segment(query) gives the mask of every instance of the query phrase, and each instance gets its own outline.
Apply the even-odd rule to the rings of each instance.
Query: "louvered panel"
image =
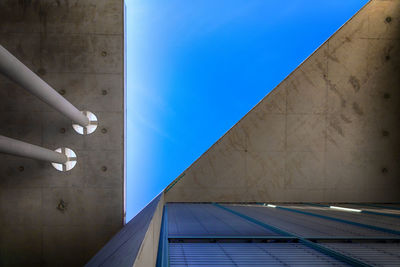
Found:
[[[400,266],[400,244],[396,243],[324,243],[323,245],[338,251],[343,254],[360,260],[371,265],[376,266]]]
[[[169,252],[170,266],[185,266],[189,267],[202,266],[278,266],[347,266],[346,264],[331,257],[323,254],[298,243],[169,243]]]
[[[400,215],[400,208],[396,207],[397,206],[392,206],[381,204],[371,204],[364,204],[366,205],[360,204],[338,204],[335,206],[341,206],[349,208],[358,209],[369,211],[386,213],[389,214]]]
[[[243,205],[224,205],[231,209],[273,226],[278,227],[283,230],[304,237],[319,237],[323,236],[332,237],[344,237],[342,236],[351,237],[361,236],[398,237],[396,235],[361,227],[324,219],[302,214],[292,212],[268,207]]]
[[[400,204],[373,204],[371,205],[382,207],[388,208],[389,209],[400,210]]]
[[[322,215],[351,221],[390,229],[400,231],[400,218],[396,218],[379,215],[364,213],[343,211],[332,209],[328,207],[319,207],[301,206],[297,205],[295,206],[286,206],[288,207],[306,211]],[[345,205],[339,205],[342,207]]]
[[[277,234],[246,220],[221,209],[211,204],[191,204],[172,203],[167,204],[168,220],[168,230],[169,236],[248,236],[272,236]]]

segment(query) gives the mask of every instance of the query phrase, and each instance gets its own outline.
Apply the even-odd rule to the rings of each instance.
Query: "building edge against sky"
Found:
[[[165,192],[167,202],[300,202],[395,202],[399,200],[398,179],[399,172],[397,157],[399,150],[399,130],[396,123],[399,115],[399,96],[396,90],[399,80],[395,74],[398,68],[397,49],[398,24],[397,18],[400,7],[396,1],[371,1],[336,32],[207,151],[168,186]]]
[[[217,1],[200,1],[187,5],[184,0],[160,5],[153,1],[134,1],[127,1],[128,12],[127,23],[128,55],[128,113],[127,131],[131,134],[127,140],[128,144],[127,175],[128,175],[127,222],[171,182],[171,178],[177,177],[266,95],[365,4],[368,0],[334,1],[323,1],[313,0],[304,2],[300,0],[278,1],[239,1],[234,4],[227,0]],[[277,10],[266,17],[271,10]],[[221,14],[218,10],[225,10]]]
[[[87,266],[96,266],[100,263],[104,266],[150,266],[156,263],[163,206],[168,202],[187,202],[252,203],[256,202],[293,203],[313,202],[318,203],[391,203],[400,201],[400,189],[398,156],[400,152],[398,119],[400,114],[400,99],[399,56],[400,6],[397,0],[373,0],[366,5],[281,83],[216,143],[172,183],[166,189],[129,223],[89,262]]]

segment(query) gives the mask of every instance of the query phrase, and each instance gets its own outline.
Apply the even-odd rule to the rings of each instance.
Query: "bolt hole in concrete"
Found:
[[[107,95],[108,91],[107,93],[107,90],[102,90],[102,95]]]
[[[52,163],[53,167],[59,171],[68,171],[75,167],[75,166],[77,162],[77,157],[74,151],[68,148],[59,148],[55,150],[55,151],[63,154],[67,156],[68,160],[67,162],[63,164],[59,163]]]
[[[388,18],[387,16],[385,20],[388,24],[389,23],[393,20],[392,19],[389,15]]]
[[[104,134],[107,133],[107,129],[106,128],[102,128],[101,132]]]
[[[58,92],[62,95],[65,95],[66,94],[66,90],[63,89]]]
[[[60,131],[60,133],[64,134],[66,131],[66,129],[65,128],[61,128]]]
[[[64,213],[66,210],[68,205],[69,204],[61,199],[60,200],[56,208],[61,212]]]
[[[103,57],[107,56],[107,52],[106,51],[102,51],[101,54]]]
[[[74,130],[78,133],[82,135],[87,135],[92,133],[97,129],[98,123],[97,117],[91,112],[89,111],[82,111],[82,112],[89,120],[89,125],[85,126],[82,126],[78,124],[74,124],[72,125]]]
[[[102,168],[101,168],[103,172],[106,172],[107,171],[107,167],[106,166],[102,166]]]

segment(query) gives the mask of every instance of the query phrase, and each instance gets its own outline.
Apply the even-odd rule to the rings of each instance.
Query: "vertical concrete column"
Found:
[[[13,155],[30,158],[39,160],[48,161],[53,163],[66,164],[70,159],[64,154],[57,152],[38,146],[0,135],[0,152]]]
[[[88,117],[86,116],[44,81],[10,53],[2,46],[0,44],[0,72],[29,91],[76,123],[84,127],[89,126],[90,122]]]

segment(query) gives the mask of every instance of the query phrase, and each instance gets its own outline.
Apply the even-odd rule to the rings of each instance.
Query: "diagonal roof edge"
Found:
[[[370,0],[362,7],[349,19],[341,26],[326,40],[322,43],[305,59],[295,68],[276,86],[265,96],[252,108],[240,119],[228,130],[215,142],[204,152],[193,162],[166,187],[163,192],[167,193],[169,191],[185,176],[186,172],[202,158],[209,151],[221,140],[234,128],[243,120],[255,109],[266,99],[283,83],[298,69],[302,67],[304,64],[306,62],[330,40],[335,37],[338,32],[351,21],[369,5],[370,5],[373,0]]]

